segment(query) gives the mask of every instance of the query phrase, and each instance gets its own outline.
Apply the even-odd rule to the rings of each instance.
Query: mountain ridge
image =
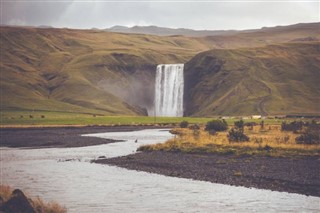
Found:
[[[185,28],[177,28],[161,27],[153,25],[145,26],[141,26],[137,25],[132,27],[128,27],[119,25],[112,26],[112,27],[104,29],[103,30],[111,32],[125,33],[142,34],[146,34],[164,36],[170,36],[179,35],[195,37],[217,36],[218,35],[234,35],[244,33],[250,33],[260,31],[267,31],[286,30],[294,28],[301,28],[302,26],[305,28],[311,27],[312,29],[316,26],[320,27],[320,22],[315,22],[311,23],[301,23],[290,25],[277,26],[271,27],[263,27],[259,29],[234,30],[231,29],[227,30],[197,30]]]

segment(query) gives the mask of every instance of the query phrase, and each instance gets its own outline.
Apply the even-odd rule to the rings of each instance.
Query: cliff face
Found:
[[[185,114],[191,116],[230,115],[243,115],[260,114],[264,115],[273,114],[319,114],[320,110],[319,106],[320,100],[319,96],[320,88],[318,80],[320,77],[320,43],[314,42],[312,43],[292,43],[254,48],[248,48],[224,50],[213,50],[201,53],[190,60],[185,66]]]

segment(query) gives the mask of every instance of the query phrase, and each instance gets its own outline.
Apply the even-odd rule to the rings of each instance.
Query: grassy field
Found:
[[[179,124],[182,120],[186,120],[191,123],[204,123],[211,119],[207,118],[191,118],[165,117],[161,117],[135,116],[103,116],[91,114],[68,113],[66,112],[57,112],[35,111],[37,112],[29,111],[1,111],[1,125],[5,126],[10,125],[75,125],[126,125],[155,124],[171,123]]]
[[[229,142],[227,135],[228,131],[219,132],[214,135],[211,135],[202,128],[198,131],[185,128],[178,128],[171,131],[176,134],[176,137],[164,143],[153,145],[148,145],[140,147],[139,150],[144,151],[151,151],[155,150],[191,153],[217,153],[224,154],[247,155],[252,155],[275,156],[281,157],[292,156],[320,156],[320,145],[310,145],[298,144],[295,142],[295,138],[300,135],[292,132],[281,131],[281,125],[270,124],[261,129],[260,125],[254,126],[253,130],[245,126],[245,134],[251,139],[247,142]]]
[[[209,118],[201,117],[203,118],[193,117],[160,117],[136,116],[104,116],[92,114],[84,114],[68,112],[39,111],[1,111],[0,114],[1,117],[0,122],[1,126],[15,126],[38,125],[95,125],[134,125],[151,124],[149,125],[158,124],[173,124],[178,125],[182,121],[187,121],[191,123],[203,125],[214,118]],[[284,120],[278,119],[266,119],[263,121],[267,124],[279,124]],[[228,119],[226,120],[229,124],[233,124],[236,119]],[[262,120],[246,120],[246,122],[253,122],[260,123]]]

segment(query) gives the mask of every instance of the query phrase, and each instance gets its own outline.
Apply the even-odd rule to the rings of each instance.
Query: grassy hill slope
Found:
[[[292,43],[253,48],[245,48],[222,50],[212,50],[201,53],[196,56],[185,65],[185,98],[186,114],[194,116],[222,115],[279,114],[320,114],[320,86],[319,82],[320,76],[320,42],[312,42],[310,43]]]
[[[259,30],[248,30],[235,32],[234,34],[228,35],[206,36],[208,37],[198,38],[202,39],[209,44],[210,49],[220,49],[233,48],[254,47],[280,43],[295,42],[315,42],[320,41],[320,23],[307,23],[305,24],[298,24],[286,26],[268,27],[263,28]]]
[[[198,52],[207,49],[205,45],[191,38],[179,37],[161,37],[145,35],[128,35],[89,30],[49,29],[1,27],[1,87],[2,91],[1,110],[40,110],[95,113],[109,115],[115,114],[119,115],[124,114],[129,115],[144,114],[142,107],[147,107],[154,101],[149,98],[153,97],[153,82],[156,65],[160,63],[184,63]]]
[[[202,56],[212,53],[208,52],[198,55],[190,62],[187,62],[197,54],[214,48],[212,54],[220,60],[228,61],[227,68],[232,70],[241,65],[239,69],[262,70],[274,69],[284,66],[293,70],[302,69],[307,69],[307,73],[315,72],[317,66],[314,60],[308,58],[311,53],[303,48],[293,47],[295,54],[285,52],[289,57],[279,57],[272,59],[271,64],[267,64],[261,59],[273,57],[273,50],[261,49],[238,49],[242,47],[258,47],[268,44],[292,42],[303,43],[315,45],[320,38],[319,23],[312,23],[281,27],[267,28],[259,30],[237,32],[233,35],[200,37],[166,36],[114,33],[97,30],[84,30],[20,27],[0,27],[1,42],[0,47],[1,54],[0,69],[1,99],[0,111],[48,111],[110,115],[145,115],[145,108],[153,108],[155,70],[158,63],[186,63],[187,73],[193,73],[192,67],[210,70],[215,62],[208,59],[204,62]],[[195,98],[201,84],[205,89],[217,84],[221,79],[213,76],[209,78],[195,78],[195,82],[191,83],[196,88],[189,88],[191,96],[187,102],[187,114],[194,115],[228,114],[232,112],[243,113],[239,110],[226,110],[222,107],[213,112],[210,103],[218,96],[210,93]],[[264,73],[256,72],[256,76],[248,74],[247,84],[252,84],[259,88],[263,88],[259,97],[266,96],[269,90],[264,84],[259,83],[254,79],[266,78]],[[294,91],[306,84],[304,79],[299,76],[293,79],[302,79],[301,83],[293,82],[287,82],[284,91]],[[300,111],[302,107],[309,103],[314,104],[314,91],[303,90],[309,101],[299,105],[297,109],[292,111]],[[281,107],[270,111],[286,113],[286,104],[281,105],[282,101],[277,99]],[[270,78],[281,81],[285,76],[278,76],[276,72],[269,72]],[[234,74],[234,79],[230,80],[229,88],[234,88],[238,80]],[[263,100],[260,110],[275,102]],[[253,107],[243,112],[256,113],[258,108]],[[293,95],[290,103],[295,102],[299,95]],[[274,93],[275,97],[282,97],[286,94],[278,94]],[[305,110],[317,111],[313,106]],[[258,58],[247,59],[259,53]],[[209,97],[203,102],[198,102],[204,97]],[[223,50],[230,47],[236,50]],[[283,45],[284,50],[290,46]],[[302,66],[300,61],[304,61]]]

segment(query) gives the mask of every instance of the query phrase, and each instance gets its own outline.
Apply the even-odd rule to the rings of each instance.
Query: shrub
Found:
[[[249,137],[248,136],[244,134],[244,125],[245,127],[243,120],[239,120],[241,121],[235,121],[234,124],[235,127],[233,128],[229,131],[227,136],[230,142],[236,142],[249,141]]]
[[[198,140],[200,135],[200,133],[199,129],[193,129],[193,135],[194,139]]]
[[[234,142],[240,142],[249,141],[249,137],[246,135],[244,133],[243,129],[232,128],[228,133],[228,137],[229,141]]]
[[[187,128],[189,124],[188,121],[183,121],[180,123],[180,127],[183,128]]]
[[[243,125],[246,126],[250,129],[248,130],[253,130],[253,127],[257,125],[257,123],[253,122],[248,122]]]
[[[211,135],[215,135],[216,133],[216,131],[214,130],[208,130],[208,133]]]
[[[249,126],[248,127],[252,126],[256,126],[258,124],[255,122],[247,122],[243,125],[245,126]]]
[[[243,131],[244,127],[244,123],[243,120],[239,120],[241,121],[235,121],[234,124],[237,129],[242,129]]]
[[[282,122],[281,127],[281,131],[292,131],[296,133],[299,130],[301,130],[304,124],[302,121],[294,121],[292,122],[287,124],[286,122]]]
[[[196,124],[189,126],[189,129],[194,130],[199,130],[200,128],[201,127],[197,124]]]
[[[214,120],[207,122],[205,129],[205,130],[209,132],[209,133],[213,131],[215,132],[224,131],[228,129],[228,125],[225,120]]]
[[[314,122],[312,122],[312,123],[308,125],[303,134],[302,134],[295,139],[297,144],[320,144],[320,125]]]

